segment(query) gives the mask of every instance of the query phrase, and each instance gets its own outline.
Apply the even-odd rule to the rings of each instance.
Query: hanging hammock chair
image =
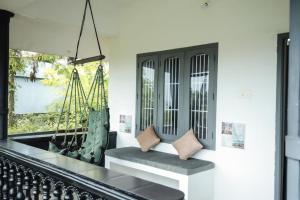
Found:
[[[106,57],[102,53],[100,44],[96,28],[90,0],[86,0],[84,11],[75,57],[73,61],[74,66],[68,86],[65,98],[59,119],[56,133],[54,135],[49,143],[49,151],[56,152],[71,157],[83,160],[91,163],[100,164],[103,162],[104,152],[108,144],[108,135],[110,128],[109,118],[110,118],[105,87],[104,74],[104,69],[101,61]],[[98,47],[100,55],[92,58],[77,60],[79,47],[85,21],[88,6],[91,15]],[[93,61],[100,60],[100,64],[97,69],[96,73],[87,98],[84,92],[82,84],[77,70],[76,65]],[[65,125],[65,132],[63,144],[57,144],[56,137],[62,125]],[[70,123],[75,126],[74,133],[72,136],[70,141],[67,141],[67,137],[70,130]],[[81,144],[78,144],[78,130],[82,130]]]
[[[83,141],[81,151],[81,160],[87,161],[93,163],[100,164],[103,160],[104,152],[107,147],[108,143],[108,136],[110,127],[109,118],[110,118],[108,105],[107,103],[105,87],[104,78],[103,66],[99,65],[94,79],[90,90],[88,96],[88,100],[90,107],[89,119],[88,132],[86,136]]]

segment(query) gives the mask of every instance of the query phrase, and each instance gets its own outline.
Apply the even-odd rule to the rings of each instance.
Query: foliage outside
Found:
[[[11,50],[10,53],[10,62],[9,105],[9,134],[31,133],[38,132],[54,131],[57,129],[57,125],[67,88],[68,83],[74,66],[67,65],[67,58],[50,55],[40,54],[27,54],[21,51]],[[14,78],[17,72],[22,72],[28,64],[32,66],[32,71],[29,77],[31,81],[35,81],[35,75],[41,62],[51,63],[54,67],[46,69],[44,76],[47,77],[40,82],[45,85],[58,87],[57,94],[60,98],[47,107],[47,113],[37,113],[17,115],[14,113],[15,97],[15,92],[20,86],[15,86]],[[85,94],[88,94],[92,82],[99,63],[96,62],[77,67]],[[69,114],[70,124],[68,128],[67,123],[67,114],[64,113],[59,129],[73,128],[75,127],[74,112],[75,107],[71,107],[71,110]],[[108,69],[105,62],[104,79],[105,77],[105,88],[107,88],[108,82]]]

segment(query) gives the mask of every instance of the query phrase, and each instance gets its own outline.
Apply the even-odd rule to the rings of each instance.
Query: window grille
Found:
[[[164,61],[164,113],[163,134],[173,135],[177,135],[178,114],[179,108],[179,76],[180,70],[179,58],[173,57],[175,58],[169,58]]]
[[[190,128],[193,128],[194,132],[198,139],[207,139],[208,131],[208,102],[209,80],[209,56],[205,54],[196,55],[191,58],[190,73],[190,121],[189,119],[190,124]]]
[[[148,127],[148,126],[153,124],[154,106],[154,86],[155,76],[154,61],[152,60],[148,60],[143,62],[142,67],[142,105],[141,112],[142,110],[141,119],[141,129],[143,130]]]

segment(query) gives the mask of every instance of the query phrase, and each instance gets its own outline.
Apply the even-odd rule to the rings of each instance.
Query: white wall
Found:
[[[15,113],[18,114],[41,113],[47,113],[48,111],[48,106],[51,106],[50,105],[61,97],[59,94],[61,92],[61,88],[44,85],[41,81],[42,80],[37,80],[34,82],[30,82],[29,78],[23,77],[17,77],[16,76],[15,81],[18,87],[16,91]]]
[[[49,86],[42,83],[42,80],[46,78],[45,74],[47,70],[53,68],[53,64],[45,63],[38,63],[38,67],[36,75],[37,80],[33,82],[29,79],[32,69],[32,65],[29,63],[26,64],[24,71],[16,73],[15,82],[17,86],[15,97],[15,113],[18,114],[41,113],[45,113],[49,112],[49,106],[56,101],[63,97],[61,96],[62,88],[58,86]]]
[[[138,1],[123,13],[120,35],[113,43],[111,47],[110,64],[110,78],[109,99],[111,111],[111,121],[112,129],[118,130],[118,114],[131,114],[134,122],[135,110],[136,76],[136,54],[146,52],[178,48],[215,42],[219,42],[217,117],[217,141],[216,151],[203,150],[194,157],[210,160],[216,163],[215,190],[215,200],[269,200],[274,199],[275,135],[276,74],[277,44],[277,33],[288,32],[288,0],[211,0],[211,5],[207,8],[201,8],[199,0],[152,0],[150,1]],[[241,122],[246,124],[246,133],[245,150],[232,149],[221,146],[221,121]],[[118,133],[118,147],[137,145],[134,134]],[[160,144],[155,149],[161,151],[175,153],[174,148],[168,144]]]

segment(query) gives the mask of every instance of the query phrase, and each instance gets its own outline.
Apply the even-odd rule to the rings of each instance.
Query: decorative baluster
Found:
[[[3,171],[3,179],[2,194],[2,198],[3,200],[7,200],[8,198],[9,187],[8,186],[8,175],[9,165],[6,161],[4,164]]]
[[[49,200],[51,198],[50,194],[51,186],[51,182],[49,177],[46,177],[43,181],[42,189],[43,193],[42,191],[43,195],[43,200]]]
[[[16,167],[13,163],[10,167],[9,174],[9,200],[15,200],[16,194],[16,187],[15,182],[16,184],[15,180],[16,174]]]
[[[2,199],[2,188],[4,183],[3,180],[3,168],[4,164],[2,158],[0,161],[0,199]]]
[[[73,197],[73,193],[75,189],[73,188],[75,187],[70,186],[65,189],[65,193],[64,200],[73,200],[74,198]]]
[[[91,194],[87,192],[82,192],[84,193],[80,193],[79,196],[79,200],[93,200],[94,199]]]
[[[53,196],[54,196],[53,200],[62,200],[62,197],[64,184],[60,181],[61,182],[57,182],[54,186]]]
[[[33,200],[39,200],[40,188],[40,176],[37,174],[36,173],[33,177],[33,183],[32,181],[33,189],[32,193],[33,197]]]
[[[25,200],[32,200],[30,190],[31,192],[32,183],[31,185],[32,178],[32,174],[28,171],[25,172],[24,180],[24,184],[23,189],[25,192]]]
[[[30,167],[29,169],[15,163],[11,163],[10,160],[0,156],[0,200],[65,200],[95,200],[93,199],[102,200],[106,199],[100,196],[96,195],[80,190],[83,193],[79,193],[79,189],[71,185],[66,188],[63,182],[59,180],[55,185],[53,180],[50,175],[50,173],[48,177],[44,178],[48,174],[43,174],[38,171],[34,173]],[[53,192],[52,189],[52,184],[53,186]]]
[[[22,185],[23,187],[23,178],[24,172],[23,174],[22,166],[20,166],[19,168],[18,166],[16,177],[17,175],[17,181],[16,186],[17,184],[17,190],[16,199],[19,200],[24,200],[25,198],[25,194],[24,196]]]

